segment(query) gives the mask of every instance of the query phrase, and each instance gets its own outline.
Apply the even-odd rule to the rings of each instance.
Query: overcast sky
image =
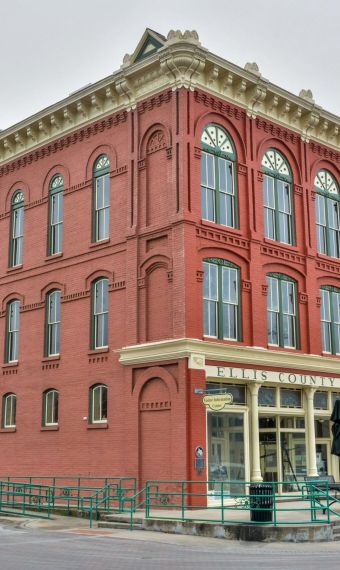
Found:
[[[166,35],[170,29],[197,29],[203,47],[241,66],[250,61],[258,62],[262,76],[297,95],[302,88],[312,90],[316,104],[340,116],[340,0],[175,0],[161,1],[149,0],[131,1],[103,0],[0,0],[0,129],[4,129],[62,99],[78,88],[107,76],[120,67],[124,54],[133,52],[146,26]]]

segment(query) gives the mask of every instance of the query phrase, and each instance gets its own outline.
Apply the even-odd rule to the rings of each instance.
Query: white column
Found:
[[[316,451],[315,434],[314,411],[314,398],[315,388],[309,388],[305,390],[307,401],[307,435],[308,457],[309,461],[308,470],[308,476],[317,476],[318,474],[316,460]]]
[[[260,383],[254,383],[249,386],[251,397],[251,438],[250,438],[252,450],[251,480],[255,482],[260,482],[263,480],[261,472],[260,463],[259,429],[258,402],[258,394],[260,386]]]

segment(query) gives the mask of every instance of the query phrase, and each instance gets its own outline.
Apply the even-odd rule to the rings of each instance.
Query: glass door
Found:
[[[244,412],[230,412],[208,412],[208,465],[209,491],[211,495],[221,495],[223,486],[223,494],[230,495],[237,493],[244,492],[245,470],[245,446],[244,423]]]

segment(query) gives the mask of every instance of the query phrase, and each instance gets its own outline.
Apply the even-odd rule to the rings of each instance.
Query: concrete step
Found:
[[[98,521],[97,526],[99,527],[97,528],[115,529],[119,529],[130,530],[130,524],[129,522],[107,521],[103,520],[105,521]],[[143,530],[143,526],[142,526],[141,522],[134,522],[133,525],[133,529],[136,530]]]
[[[109,514],[111,515],[105,515],[102,520],[110,522],[120,522],[129,524],[130,522],[130,515],[129,515]],[[137,516],[139,515],[134,515],[133,518],[134,523],[136,522],[140,522],[140,524],[143,520],[143,517]]]

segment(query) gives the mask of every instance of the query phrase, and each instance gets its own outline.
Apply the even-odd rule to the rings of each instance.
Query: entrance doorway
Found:
[[[244,412],[208,412],[208,467],[209,491],[212,496],[221,495],[223,482],[223,495],[230,495],[244,492],[245,470],[245,443]]]
[[[264,481],[286,482],[284,485],[280,485],[280,491],[285,492],[291,492],[299,489],[299,482],[302,482],[307,474],[306,439],[304,417],[286,416],[260,416],[259,420],[260,440],[260,457],[261,471]]]

